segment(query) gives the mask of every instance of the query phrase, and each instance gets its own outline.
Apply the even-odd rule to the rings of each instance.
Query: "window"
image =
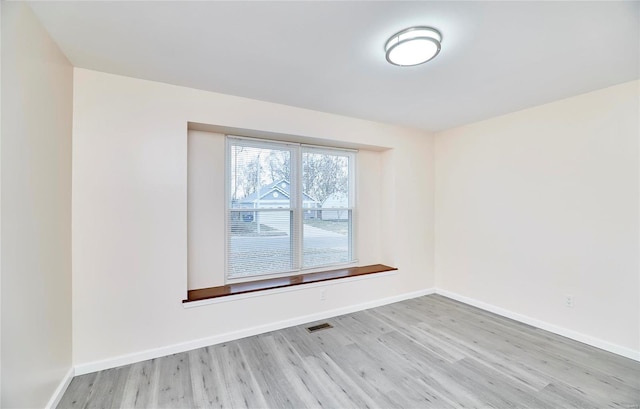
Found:
[[[298,274],[300,270],[318,270],[330,266],[355,262],[353,232],[355,151],[228,136],[227,231],[227,281],[240,281],[256,277]]]

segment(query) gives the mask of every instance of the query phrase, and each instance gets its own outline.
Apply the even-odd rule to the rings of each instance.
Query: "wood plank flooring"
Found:
[[[73,379],[57,408],[626,408],[640,409],[640,363],[495,315],[437,295],[431,295],[326,320],[335,327],[310,334],[304,329],[313,323],[77,377]]]

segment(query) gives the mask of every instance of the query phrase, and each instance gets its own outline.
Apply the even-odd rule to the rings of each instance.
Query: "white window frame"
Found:
[[[328,146],[313,145],[275,140],[269,140],[233,135],[226,135],[225,176],[225,284],[239,283],[311,273],[331,270],[340,267],[354,266],[358,263],[356,249],[357,238],[356,233],[357,208],[356,199],[357,195],[356,172],[357,150]],[[267,148],[281,148],[286,147],[292,151],[291,157],[290,206],[287,210],[291,211],[293,216],[291,240],[292,244],[293,270],[279,273],[254,275],[247,277],[229,277],[229,245],[231,237],[229,227],[230,214],[232,210],[230,201],[231,193],[231,149],[232,145],[242,145],[250,147]],[[350,261],[341,263],[335,263],[309,268],[303,268],[303,250],[304,236],[303,232],[304,212],[310,209],[303,206],[303,199],[302,156],[304,152],[332,154],[340,154],[349,157],[349,189],[348,208],[326,208],[330,211],[345,210],[350,212],[349,247]],[[286,209],[280,208],[274,209],[261,209],[261,211],[282,211]],[[314,208],[313,211],[320,211],[324,208]]]

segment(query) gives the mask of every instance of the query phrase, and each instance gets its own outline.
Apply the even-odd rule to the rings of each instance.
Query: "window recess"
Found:
[[[268,141],[227,135],[227,171],[226,282],[254,281],[256,277],[264,278],[294,275],[302,271],[317,271],[355,262],[354,246],[355,192],[355,169],[356,151],[291,143]]]

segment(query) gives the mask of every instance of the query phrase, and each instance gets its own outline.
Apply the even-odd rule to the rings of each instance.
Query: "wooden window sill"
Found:
[[[287,277],[253,281],[199,289],[189,290],[187,299],[183,300],[183,303],[187,303],[192,302],[254,292],[313,283],[367,275],[397,270],[397,268],[379,264],[372,265],[305,274],[296,275]]]

